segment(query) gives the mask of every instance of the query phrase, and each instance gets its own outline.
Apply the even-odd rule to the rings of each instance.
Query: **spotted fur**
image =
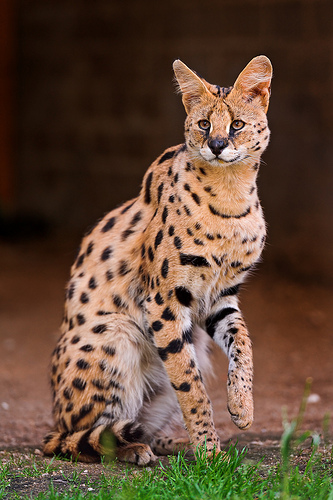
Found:
[[[219,439],[214,426],[212,409],[204,384],[205,375],[211,370],[208,357],[209,336],[223,349],[229,360],[227,389],[228,407],[232,419],[239,428],[248,429],[253,419],[252,379],[253,375],[251,342],[238,303],[238,294],[241,283],[260,256],[265,241],[265,224],[257,194],[256,181],[261,155],[270,140],[266,116],[270,92],[271,64],[264,55],[253,59],[238,77],[233,87],[227,88],[211,85],[193,72],[178,60],[174,62],[174,69],[187,114],[185,125],[185,143],[167,150],[151,165],[145,175],[139,196],[106,215],[84,238],[68,284],[62,334],[53,353],[51,377],[55,428],[44,440],[45,454],[60,453],[87,461],[97,460],[105,451],[103,436],[105,432],[113,433],[118,459],[144,464],[156,459],[154,453],[168,453],[179,448],[207,444],[208,454],[220,449]],[[173,425],[182,421],[187,429],[190,446],[167,436]]]

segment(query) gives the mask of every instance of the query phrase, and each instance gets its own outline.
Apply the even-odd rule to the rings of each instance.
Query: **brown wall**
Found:
[[[210,0],[173,0],[162,2],[154,0],[19,0],[18,107],[18,133],[17,166],[19,186],[19,206],[22,211],[40,214],[59,226],[81,230],[113,206],[137,193],[143,173],[152,160],[166,148],[183,140],[182,132],[184,116],[180,98],[174,93],[171,64],[178,57],[212,82],[226,86],[232,84],[238,73],[253,56],[264,53],[272,60],[275,73],[269,115],[272,137],[260,174],[260,191],[269,227],[269,243],[265,256],[266,265],[277,266],[282,272],[304,277],[324,280],[333,275],[332,254],[333,199],[332,102],[333,78],[333,0]]]

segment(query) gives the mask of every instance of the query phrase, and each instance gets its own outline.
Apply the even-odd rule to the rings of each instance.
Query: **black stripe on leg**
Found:
[[[217,324],[221,321],[226,317],[231,314],[232,314],[239,311],[238,310],[232,307],[227,307],[208,317],[206,321],[206,330],[209,335],[209,336],[213,337],[216,329]]]
[[[85,433],[83,434],[77,444],[78,452],[82,454],[83,455],[87,455],[92,458],[96,459],[96,461],[100,459],[100,456],[98,452],[93,448],[89,442],[89,438],[92,431],[92,429],[90,429]]]

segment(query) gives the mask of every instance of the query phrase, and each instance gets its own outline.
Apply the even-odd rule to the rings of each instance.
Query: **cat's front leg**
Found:
[[[228,409],[234,423],[241,429],[246,429],[250,427],[253,421],[253,394],[252,390],[253,380],[253,362],[252,347],[247,328],[238,306],[237,296],[230,296],[228,297],[223,297],[214,306],[210,314],[206,320],[206,331],[228,356],[229,363],[227,389],[228,403]]]
[[[150,314],[151,326],[159,356],[163,362],[172,386],[175,391],[182,412],[185,425],[189,435],[190,441],[194,449],[199,445],[205,445],[209,455],[220,450],[220,443],[214,425],[212,407],[201,377],[197,362],[192,336],[192,326],[189,317],[175,304],[169,304],[168,306],[154,307]]]

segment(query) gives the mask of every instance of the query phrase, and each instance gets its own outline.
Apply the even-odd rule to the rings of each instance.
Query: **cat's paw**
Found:
[[[133,463],[140,465],[146,465],[157,460],[157,458],[152,451],[149,445],[138,443],[133,443],[135,444],[130,444],[123,447],[119,447],[117,450],[117,458],[122,461]]]
[[[246,386],[243,382],[236,379],[232,380],[234,381],[230,380],[230,385],[228,385],[228,410],[231,416],[232,420],[239,429],[246,430],[251,426],[253,422],[253,404],[252,387]]]

